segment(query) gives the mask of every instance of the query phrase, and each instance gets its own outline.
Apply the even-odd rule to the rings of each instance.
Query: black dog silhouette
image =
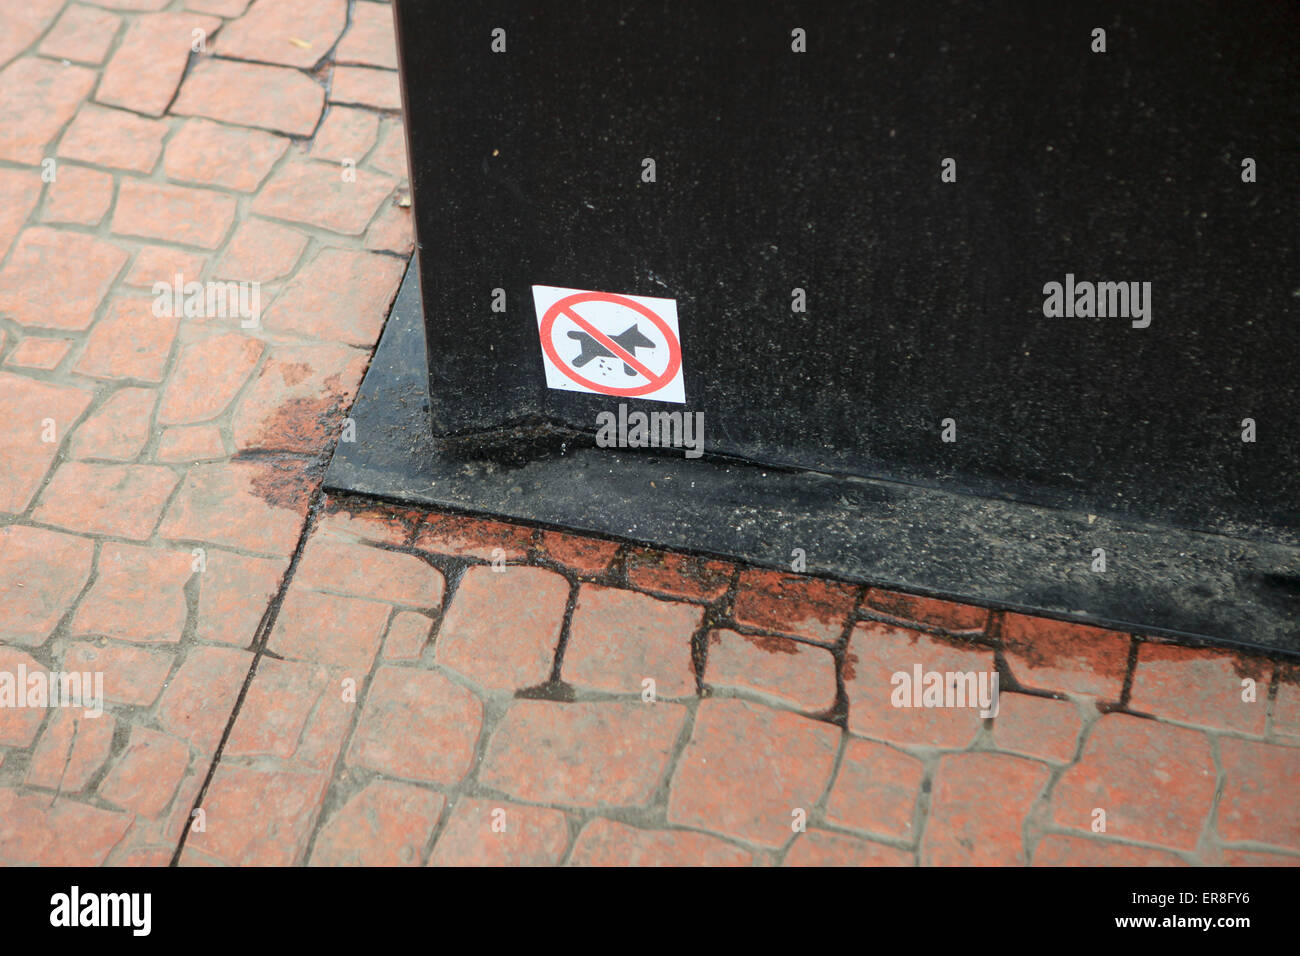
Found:
[[[581,348],[580,354],[573,360],[573,367],[581,368],[591,360],[602,357],[612,357],[613,353],[585,331],[569,331],[568,337],[579,341]],[[655,348],[655,343],[641,333],[635,322],[627,330],[610,338],[629,353],[635,356],[637,348]],[[625,373],[630,376],[638,373],[624,362]]]

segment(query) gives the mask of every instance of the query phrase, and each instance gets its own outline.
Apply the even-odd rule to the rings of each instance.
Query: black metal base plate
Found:
[[[794,548],[806,552],[807,573],[1147,633],[1300,654],[1300,548],[1114,519],[891,482],[759,468],[736,462],[684,458],[679,452],[629,451],[569,445],[557,450],[529,446],[516,463],[459,459],[436,443],[429,425],[424,323],[415,268],[409,270],[353,410],[356,442],[340,443],[326,475],[326,489],[444,509],[502,517],[788,570]],[[1093,548],[1105,548],[1107,571],[1091,571]]]

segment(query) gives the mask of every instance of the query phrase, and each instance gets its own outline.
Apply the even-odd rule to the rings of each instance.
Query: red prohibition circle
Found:
[[[612,293],[584,292],[569,295],[553,304],[544,314],[539,330],[541,343],[546,356],[567,378],[596,392],[613,396],[634,397],[660,390],[674,378],[681,365],[680,343],[666,321],[649,308],[629,298]],[[630,309],[652,322],[664,336],[671,354],[666,370],[643,385],[627,388],[617,388],[597,383],[584,377],[562,360],[555,348],[551,336],[552,327],[561,313],[569,313],[569,318],[591,333],[596,327],[569,310],[575,305],[593,301],[609,302]],[[621,350],[614,357],[620,362],[627,353]],[[632,361],[640,364],[633,354]]]

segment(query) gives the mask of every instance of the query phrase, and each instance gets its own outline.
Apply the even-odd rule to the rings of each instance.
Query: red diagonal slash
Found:
[[[578,315],[570,308],[563,309],[562,313],[613,354],[615,358],[619,359],[652,382],[659,378],[633,355],[589,322]]]

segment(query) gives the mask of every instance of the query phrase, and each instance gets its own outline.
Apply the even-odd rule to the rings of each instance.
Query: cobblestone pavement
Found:
[[[0,7],[0,861],[8,864],[691,863],[728,864],[1300,864],[1300,674],[1281,662],[501,523],[325,498],[319,484],[413,247],[389,6],[368,0],[25,0]],[[931,699],[895,688],[920,670],[942,689],[949,673],[999,676],[998,716],[985,719],[974,706],[894,706]],[[103,708],[44,706],[48,673],[102,675]],[[220,281],[259,299],[256,323],[230,301],[196,301],[185,285]]]

